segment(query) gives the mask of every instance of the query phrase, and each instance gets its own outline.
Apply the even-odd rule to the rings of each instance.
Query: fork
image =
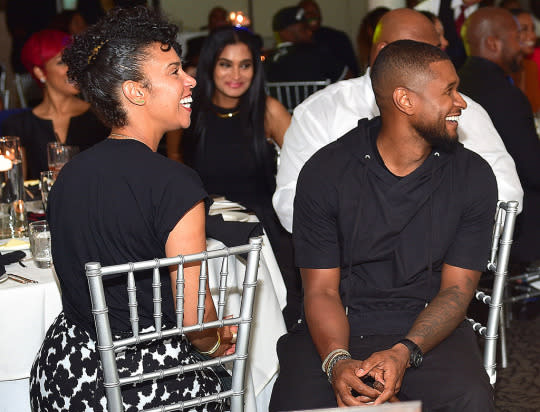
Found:
[[[9,278],[16,281],[20,283],[39,283],[39,282],[22,276],[10,273],[7,274]]]

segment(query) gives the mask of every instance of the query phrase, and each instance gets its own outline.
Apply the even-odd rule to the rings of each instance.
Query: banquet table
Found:
[[[36,284],[21,284],[9,279],[0,285],[0,412],[30,412],[28,390],[30,369],[48,328],[62,309],[60,290],[54,269],[37,269],[31,260],[27,260],[25,269],[17,263],[6,266],[6,272],[21,275],[40,282]],[[275,346],[278,338],[287,332],[281,312],[286,303],[286,290],[277,263],[266,235],[264,235],[254,308],[254,316],[249,353],[249,361],[246,380],[246,411],[267,411],[271,392],[279,367]],[[238,314],[240,305],[240,295],[245,267],[241,260],[231,256],[229,263],[229,273],[228,285],[230,289],[226,309],[226,314]],[[220,269],[218,261],[209,265],[209,286],[216,302]],[[207,239],[207,250],[223,248],[224,244],[214,239]]]

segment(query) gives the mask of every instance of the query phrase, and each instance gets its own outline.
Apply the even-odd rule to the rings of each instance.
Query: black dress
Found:
[[[207,112],[204,118],[206,130],[203,137],[198,137],[193,134],[194,125],[185,131],[182,141],[182,150],[184,162],[199,173],[206,191],[211,195],[223,195],[229,200],[241,203],[256,214],[262,223],[269,238],[287,288],[287,308],[284,313],[287,326],[296,322],[299,314],[301,300],[300,296],[301,284],[298,273],[295,268],[291,236],[281,225],[272,205],[272,196],[275,189],[275,169],[276,153],[272,143],[265,143],[264,159],[256,159],[253,137],[245,132],[246,128],[243,124],[238,108],[232,109],[223,109],[213,105],[213,111]]]
[[[2,125],[2,133],[5,135],[18,136],[26,152],[27,176],[28,179],[38,179],[41,171],[48,170],[47,153],[47,143],[57,141],[54,130],[52,121],[38,117],[30,109],[16,114],[6,119]],[[67,136],[65,144],[78,147],[80,152],[103,140],[109,135],[110,130],[101,123],[91,110],[89,110],[79,115],[72,117],[69,124]]]

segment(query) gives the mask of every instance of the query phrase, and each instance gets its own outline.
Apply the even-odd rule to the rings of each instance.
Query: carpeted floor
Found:
[[[540,411],[540,316],[536,315],[529,320],[513,320],[507,331],[508,353],[508,367],[504,369],[500,368],[500,361],[498,361],[499,368],[497,374],[497,379],[495,390],[496,411],[501,412],[519,412]]]

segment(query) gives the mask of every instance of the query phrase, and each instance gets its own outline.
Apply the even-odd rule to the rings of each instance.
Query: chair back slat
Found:
[[[220,275],[219,287],[218,310],[218,319],[223,319],[224,315],[225,304],[227,284],[228,272],[228,263],[229,255],[223,257],[221,266]]]
[[[168,258],[103,267],[98,263],[86,263],[86,269],[97,336],[97,347],[99,351],[103,369],[103,383],[107,400],[107,408],[109,412],[123,412],[121,387],[150,380],[157,382],[164,378],[213,367],[227,363],[232,363],[232,389],[178,403],[145,410],[142,412],[159,411],[169,411],[186,409],[212,402],[221,402],[227,398],[231,398],[231,412],[244,412],[245,375],[257,277],[262,242],[262,238],[253,238],[248,245]],[[120,377],[117,368],[116,353],[125,351],[127,347],[136,351],[137,346],[150,341],[167,339],[173,336],[184,336],[191,332],[222,327],[226,325],[238,325],[236,353],[189,364],[179,364],[173,367],[151,370]],[[127,282],[129,315],[132,326],[132,336],[113,340],[103,286],[103,277],[113,274],[127,274]],[[244,278],[239,315],[223,319],[224,308],[227,300],[226,286],[229,273],[228,262],[229,256],[248,253]],[[153,269],[152,289],[155,330],[139,330],[137,308],[135,272]],[[176,327],[168,328],[162,325],[162,306],[160,268],[178,264],[176,308],[177,323]],[[187,327],[183,326],[184,303],[184,263],[201,261],[197,307],[198,323]],[[222,259],[219,277],[218,319],[212,321],[204,322],[205,299],[208,279],[208,259]]]
[[[206,292],[206,283],[208,275],[207,265],[208,265],[207,259],[205,255],[205,258],[201,262],[199,278],[198,298],[197,311],[197,323],[201,325],[204,321],[205,304]]]
[[[240,322],[240,318],[236,317],[237,318],[229,318],[222,320],[217,320],[210,322],[206,322],[201,325],[197,324],[190,326],[186,326],[181,329],[178,328],[164,329],[160,332],[150,331],[135,337],[130,337],[119,339],[114,341],[114,349],[117,353],[126,349],[124,347],[140,343],[149,342],[153,340],[188,334],[192,332],[208,329],[218,328],[224,326],[235,325]]]
[[[137,304],[135,279],[133,269],[131,269],[128,273],[127,289],[128,295],[129,308],[130,318],[129,317],[134,337],[139,335],[139,321]]]
[[[161,332],[162,322],[162,308],[161,285],[161,278],[159,266],[159,260],[155,258],[156,266],[153,271],[153,278],[152,282],[153,294],[153,309],[154,325],[157,332]]]
[[[266,94],[275,98],[281,102],[291,114],[293,112],[294,108],[312,94],[330,84],[330,79],[322,81],[304,81],[282,82],[267,82],[265,85]]]
[[[221,366],[225,363],[233,361],[238,357],[235,354],[225,356],[195,363],[187,365],[180,365],[173,368],[163,369],[159,369],[149,373],[140,373],[131,375],[127,377],[119,378],[120,386],[136,384],[141,382],[166,378],[164,377],[174,376],[205,369],[210,367]]]
[[[177,328],[181,330],[183,326],[184,301],[184,288],[185,284],[184,275],[184,265],[182,260],[177,266],[176,294],[176,308],[175,310],[177,319],[176,324],[177,324]]]

